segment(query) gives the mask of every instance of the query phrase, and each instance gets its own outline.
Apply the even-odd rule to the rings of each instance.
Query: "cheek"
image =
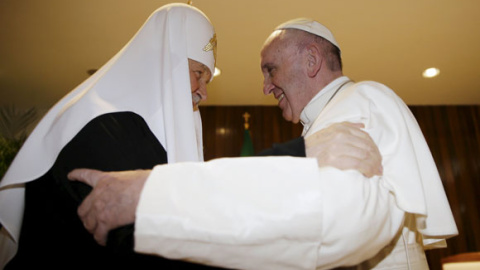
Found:
[[[290,118],[297,118],[300,114],[303,109],[302,99],[301,95],[302,94],[295,91],[291,91],[287,93],[286,94],[286,102],[287,106],[285,111],[289,114]]]
[[[190,80],[191,88],[191,92],[193,92],[197,90],[198,88],[198,84],[199,84],[197,79],[195,78],[194,74],[190,74]]]

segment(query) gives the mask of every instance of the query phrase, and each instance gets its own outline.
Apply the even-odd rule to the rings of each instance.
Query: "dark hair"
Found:
[[[341,71],[343,67],[341,57],[341,53],[339,48],[330,42],[323,38],[318,36],[315,36],[315,40],[320,44],[324,51],[327,61],[327,65],[330,70],[335,71]]]

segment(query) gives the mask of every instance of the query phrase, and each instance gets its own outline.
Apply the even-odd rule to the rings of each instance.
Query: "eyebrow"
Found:
[[[267,70],[272,69],[276,66],[274,64],[270,63],[266,63],[261,66],[262,70]]]
[[[206,73],[211,75],[212,73],[209,68],[205,65],[202,65],[202,66],[204,70],[205,73],[206,71]]]
[[[206,75],[208,76],[208,80],[207,84],[213,76],[213,74],[210,70],[206,65],[202,64],[202,66]]]

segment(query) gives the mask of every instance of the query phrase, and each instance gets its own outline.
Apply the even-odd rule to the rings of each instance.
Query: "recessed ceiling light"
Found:
[[[214,77],[221,75],[219,74],[221,74],[221,70],[216,67],[215,66]]]
[[[424,76],[422,77],[428,78],[432,78],[439,75],[440,71],[438,68],[432,68],[434,67],[430,68],[429,68],[424,71],[422,75]]]

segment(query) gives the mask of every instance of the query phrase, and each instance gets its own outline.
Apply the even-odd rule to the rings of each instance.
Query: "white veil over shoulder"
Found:
[[[0,232],[0,269],[15,255],[22,222],[24,203],[24,184],[40,177],[50,169],[62,148],[90,121],[96,117],[106,113],[126,111],[134,112],[142,117],[166,150],[169,163],[184,161],[203,161],[201,129],[201,121],[198,110],[193,112],[189,74],[188,57],[206,65],[213,74],[215,64],[216,36],[212,25],[209,20],[200,10],[185,4],[168,4],[155,11],[127,44],[112,58],[93,75],[82,83],[57,103],[40,122],[24,144],[0,184],[0,222],[3,226]]]

